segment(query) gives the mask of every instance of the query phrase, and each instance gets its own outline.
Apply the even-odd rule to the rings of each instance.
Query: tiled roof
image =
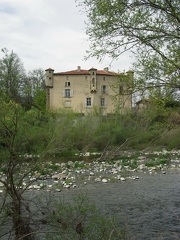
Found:
[[[90,75],[90,74],[89,70],[88,70],[80,69],[82,70],[75,69],[77,70],[73,70],[64,72],[59,72],[53,74],[55,75]],[[101,75],[112,76],[117,75],[119,74],[114,72],[102,70],[97,70],[97,74],[97,75]],[[94,70],[92,69],[96,70],[97,69],[92,68],[90,70]]]

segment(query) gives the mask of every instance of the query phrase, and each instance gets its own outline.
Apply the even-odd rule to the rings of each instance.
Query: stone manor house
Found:
[[[132,105],[132,95],[128,94],[124,95],[123,92],[127,87],[121,83],[120,79],[127,78],[133,81],[133,72],[129,71],[125,73],[117,73],[109,71],[107,67],[103,70],[97,70],[96,68],[92,68],[88,70],[83,70],[79,65],[76,70],[61,72],[54,73],[54,70],[50,68],[46,69],[46,101],[48,109],[70,109],[76,112],[81,113],[85,115],[94,111],[101,111],[101,113],[105,115],[109,114],[113,114],[117,109],[122,112],[131,111]]]

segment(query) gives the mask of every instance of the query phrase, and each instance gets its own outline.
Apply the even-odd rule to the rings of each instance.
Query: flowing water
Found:
[[[131,180],[129,179],[123,182],[121,181],[109,181],[108,183],[96,182],[98,183],[88,182],[85,186],[72,189],[65,189],[61,192],[54,192],[53,197],[57,199],[63,197],[65,203],[68,202],[72,202],[74,197],[83,194],[87,196],[90,202],[94,203],[104,214],[113,215],[114,213],[122,218],[129,231],[132,236],[130,239],[137,240],[173,240],[180,239],[180,170],[176,169],[172,170],[167,170],[165,175],[161,172],[151,175],[148,173],[139,172],[135,173],[126,173],[138,176],[139,180]],[[34,191],[30,191],[27,195],[29,200],[35,196]],[[42,196],[40,191],[36,191],[36,195]],[[6,237],[0,239],[6,240]]]
[[[95,183],[85,185],[84,188],[79,188],[70,190],[66,190],[62,192],[65,201],[71,200],[75,195],[85,193],[89,199],[95,203],[98,208],[102,210],[106,214],[113,214],[114,212],[122,217],[127,225],[133,236],[133,239],[145,240],[147,239],[158,240],[162,239],[167,240],[180,239],[180,171],[176,170],[170,171],[170,170],[165,173],[167,174],[160,173],[153,175],[146,173],[137,173],[139,179],[134,181],[130,180],[123,182]]]

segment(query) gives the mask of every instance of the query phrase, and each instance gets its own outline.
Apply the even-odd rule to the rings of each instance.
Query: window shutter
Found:
[[[63,97],[65,97],[65,90],[63,90],[63,94],[62,92]]]
[[[108,105],[108,99],[106,97],[105,104],[106,109]]]
[[[70,92],[70,97],[73,97],[74,95],[74,91],[72,89]]]

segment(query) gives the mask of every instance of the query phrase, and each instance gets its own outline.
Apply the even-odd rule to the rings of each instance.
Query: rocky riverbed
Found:
[[[180,169],[180,150],[173,150],[171,151],[164,150],[160,151],[145,151],[139,152],[129,151],[117,152],[113,156],[107,153],[103,154],[93,153],[82,153],[76,157],[76,160],[67,160],[63,162],[61,160],[55,159],[51,161],[47,161],[39,165],[33,176],[29,174],[27,177],[25,177],[22,183],[22,188],[27,188],[27,190],[35,189],[38,190],[43,189],[48,191],[53,190],[57,191],[61,191],[65,188],[71,189],[74,188],[82,187],[87,184],[92,183],[96,183],[101,182],[105,184],[110,182],[121,181],[135,181],[139,180],[138,172],[146,173],[151,175],[160,172],[166,175],[166,171],[170,169]],[[0,192],[2,193],[4,189],[2,182],[0,185]],[[5,178],[5,174],[1,172],[1,178]],[[29,185],[30,181],[33,183]],[[29,156],[27,154],[27,159]]]
[[[21,188],[26,189],[25,194],[26,199],[29,201],[32,212],[36,212],[37,227],[41,225],[45,215],[41,214],[42,207],[34,202],[40,198],[44,200],[41,202],[47,206],[46,195],[51,197],[48,199],[60,201],[62,197],[64,203],[73,202],[74,197],[79,196],[84,194],[88,197],[89,201],[93,203],[103,212],[104,216],[109,216],[115,214],[121,217],[126,224],[132,240],[146,239],[157,240],[161,239],[172,240],[180,238],[180,207],[179,202],[180,190],[179,186],[180,180],[180,151],[144,151],[140,152],[128,151],[118,152],[113,156],[107,153],[103,154],[93,154],[87,153],[79,155],[75,160],[68,160],[63,161],[56,159],[42,163],[38,166],[37,170],[23,179]],[[5,192],[3,185],[0,188],[1,193]],[[46,224],[43,221],[42,229],[47,228]],[[5,174],[1,171],[1,178],[5,178]],[[3,240],[8,239],[4,235]],[[27,155],[27,159],[32,157]],[[53,212],[50,206],[50,212]],[[39,239],[47,239],[42,237]]]

